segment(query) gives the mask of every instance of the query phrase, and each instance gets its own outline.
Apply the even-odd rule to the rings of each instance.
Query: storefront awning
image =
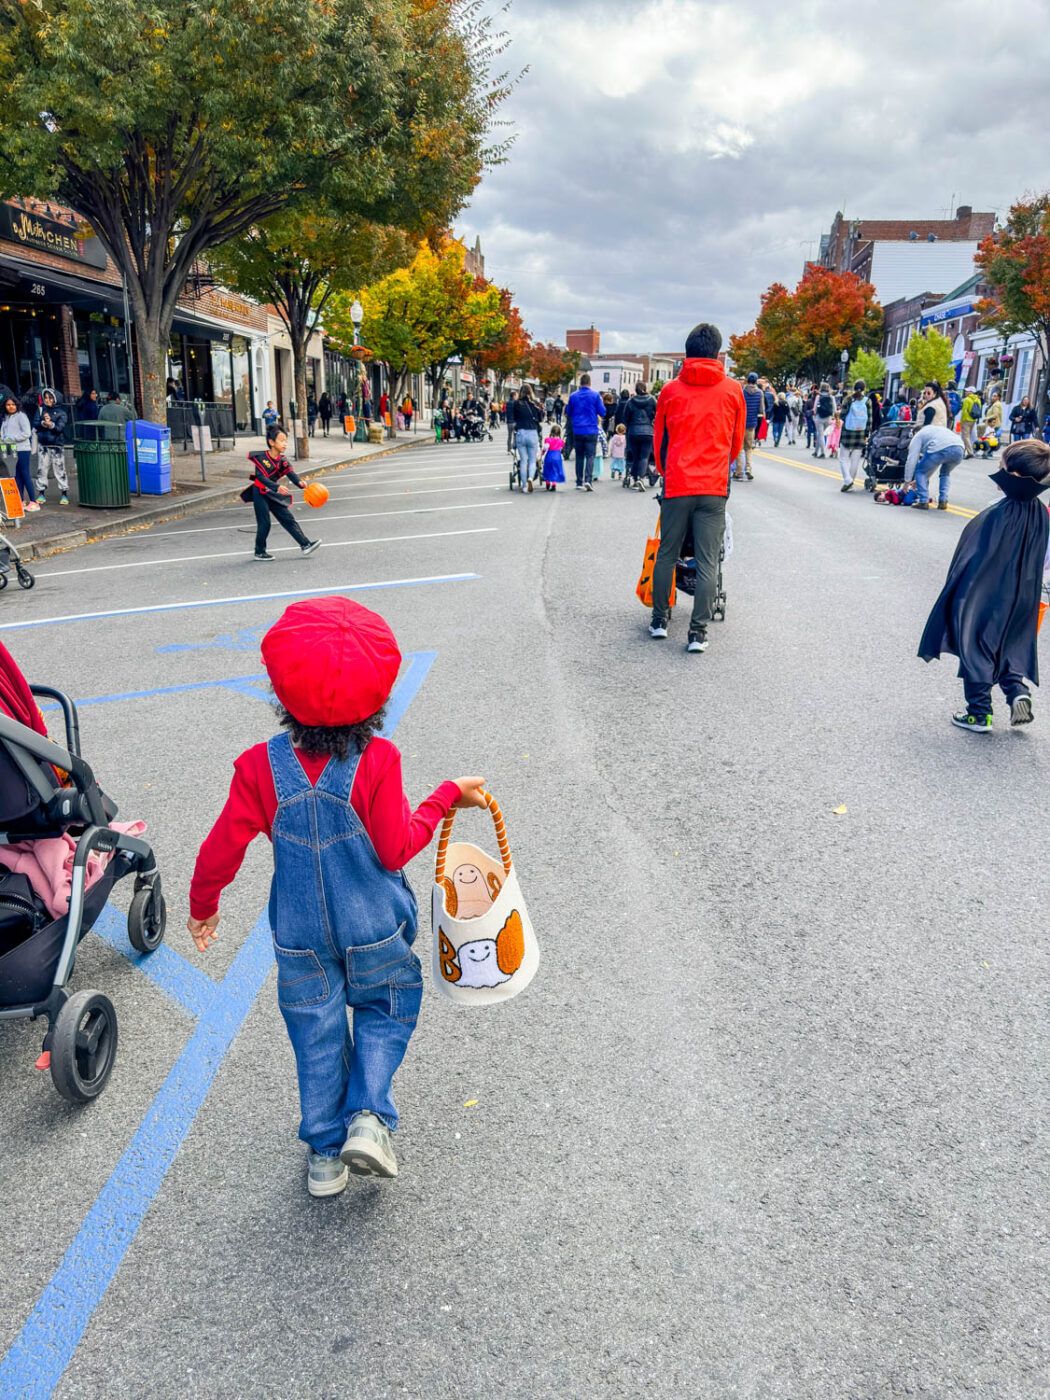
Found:
[[[94,309],[101,305],[107,305],[113,314],[123,314],[123,296],[121,286],[105,282],[99,282],[73,274],[28,264],[23,260],[0,254],[0,268],[17,276],[20,284],[18,290],[42,301],[58,300],[75,307]]]

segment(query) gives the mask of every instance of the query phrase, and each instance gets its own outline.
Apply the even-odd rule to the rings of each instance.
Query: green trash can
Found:
[[[78,502],[80,506],[96,508],[120,508],[130,505],[130,495],[126,448],[124,442],[102,441],[75,441],[74,456],[77,472]]]

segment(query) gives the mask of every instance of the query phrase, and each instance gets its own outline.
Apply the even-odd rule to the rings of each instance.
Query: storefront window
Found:
[[[212,343],[211,348],[211,365],[214,402],[233,404],[233,377],[229,347],[221,343]]]
[[[237,430],[245,430],[251,426],[251,400],[250,359],[246,342],[239,337],[234,343],[231,355],[232,369],[233,400]]]

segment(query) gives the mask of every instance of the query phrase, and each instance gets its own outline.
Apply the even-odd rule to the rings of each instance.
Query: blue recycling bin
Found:
[[[154,495],[166,494],[171,491],[171,435],[169,427],[142,420],[133,420],[126,424],[126,438],[129,486],[133,493],[136,489],[135,451],[137,446],[139,479],[142,493]]]

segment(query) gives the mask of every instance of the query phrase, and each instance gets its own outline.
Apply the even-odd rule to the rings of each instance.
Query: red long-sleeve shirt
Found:
[[[445,781],[413,812],[403,792],[400,751],[385,738],[373,738],[361,756],[351,794],[351,805],[362,823],[385,869],[399,870],[428,844],[436,829],[460,795],[457,783]],[[194,919],[205,919],[218,911],[221,893],[235,878],[250,842],[261,832],[270,838],[278,803],[265,742],[246,750],[236,761],[228,800],[199,852],[190,889],[190,912]],[[295,751],[310,783],[316,785],[329,759],[310,755]]]

